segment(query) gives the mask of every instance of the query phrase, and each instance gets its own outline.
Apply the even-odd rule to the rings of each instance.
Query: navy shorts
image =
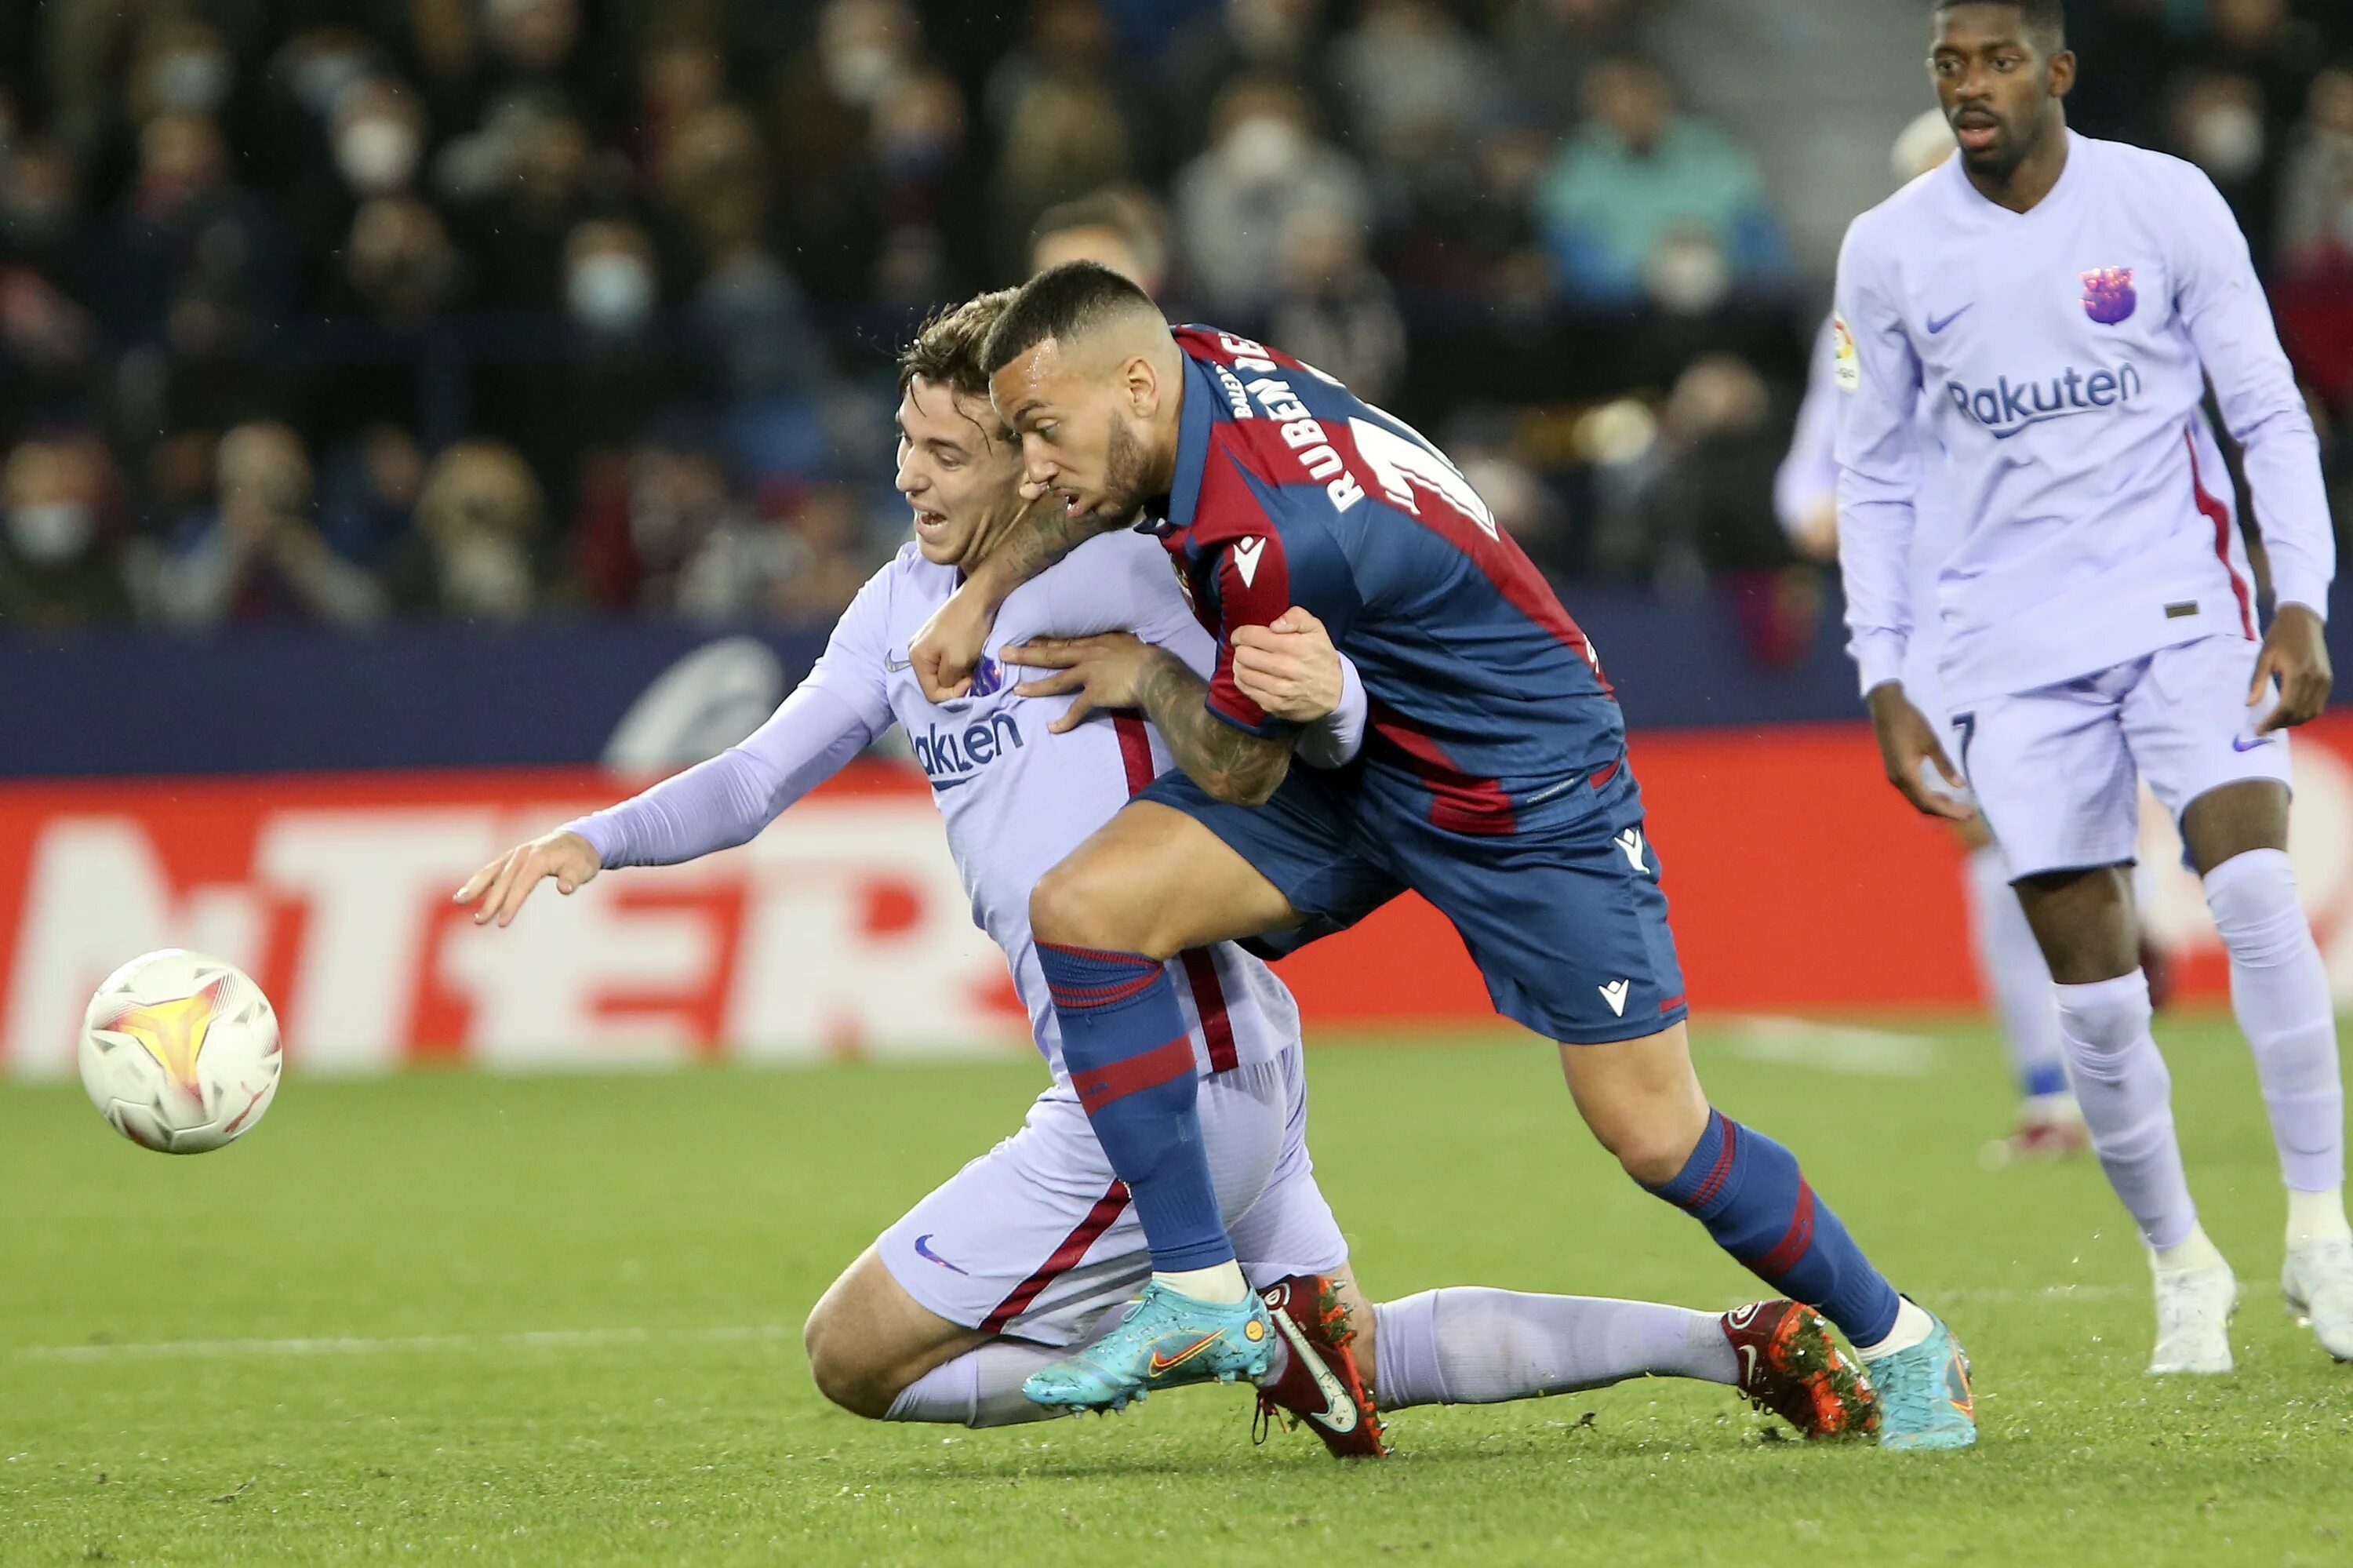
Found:
[[[1592,1044],[1648,1037],[1685,1017],[1684,989],[1654,853],[1646,839],[1639,785],[1622,762],[1520,814],[1513,833],[1497,836],[1465,834],[1430,822],[1428,796],[1409,783],[1364,766],[1332,774],[1296,765],[1271,800],[1257,809],[1219,803],[1177,769],[1163,774],[1139,795],[1198,820],[1271,882],[1304,917],[1301,926],[1244,945],[1273,959],[1353,925],[1409,887],[1449,918],[1481,970],[1496,1011],[1558,1042]]]

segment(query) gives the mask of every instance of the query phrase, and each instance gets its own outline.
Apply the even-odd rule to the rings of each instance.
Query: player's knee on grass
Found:
[[[804,1343],[813,1381],[826,1400],[852,1414],[874,1420],[883,1419],[896,1397],[917,1375],[875,1353],[879,1348],[850,1312],[842,1308],[831,1292],[815,1307],[805,1327]]]
[[[914,1302],[894,1280],[871,1246],[830,1286],[812,1310],[804,1330],[804,1345],[814,1383],[828,1401],[855,1414],[877,1420],[885,1418],[899,1394],[934,1366],[987,1338],[937,1316]]]

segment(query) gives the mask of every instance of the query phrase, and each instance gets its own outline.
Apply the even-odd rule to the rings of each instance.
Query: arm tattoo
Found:
[[[1119,523],[1100,521],[1092,513],[1074,515],[1055,502],[1050,493],[1014,522],[1006,536],[996,545],[970,576],[983,577],[995,588],[994,601],[999,603],[1015,589],[1036,577],[1088,539],[1124,525]]]
[[[1173,654],[1157,650],[1134,684],[1137,700],[1168,745],[1175,760],[1187,775],[1219,801],[1253,807],[1265,803],[1287,775],[1293,750],[1290,739],[1256,736],[1225,723],[1207,708],[1207,683]]]

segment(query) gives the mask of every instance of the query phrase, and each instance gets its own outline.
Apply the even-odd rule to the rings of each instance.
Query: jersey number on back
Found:
[[[1350,426],[1358,453],[1370,469],[1389,502],[1419,515],[1419,506],[1413,488],[1417,483],[1432,491],[1479,526],[1492,539],[1499,538],[1498,528],[1491,510],[1459,470],[1427,441],[1402,434],[1367,419],[1351,418]]]

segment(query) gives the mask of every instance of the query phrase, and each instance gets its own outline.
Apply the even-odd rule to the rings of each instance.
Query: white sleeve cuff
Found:
[[[2287,568],[2275,559],[2271,566],[2275,607],[2300,603],[2326,621],[2327,618],[2328,578],[2317,573]]]
[[[1331,714],[1302,732],[1295,746],[1295,755],[1307,765],[1326,770],[1343,767],[1354,759],[1362,747],[1368,712],[1368,701],[1358,670],[1348,657],[1340,655],[1343,688],[1338,706]]]
[[[1890,630],[1882,630],[1855,635],[1850,649],[1859,669],[1861,694],[1867,695],[1874,687],[1892,682],[1900,682],[1908,642],[1905,633]]]

